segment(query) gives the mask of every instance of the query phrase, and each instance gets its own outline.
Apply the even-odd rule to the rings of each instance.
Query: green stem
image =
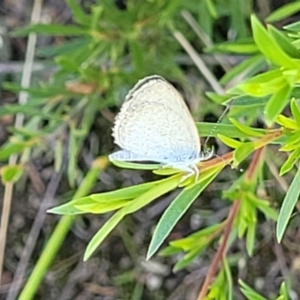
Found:
[[[33,298],[46,272],[54,258],[56,254],[64,240],[75,218],[75,216],[66,215],[68,216],[63,216],[57,225],[40,257],[35,266],[18,299],[21,300],[29,300]],[[86,176],[75,194],[73,198],[77,198],[85,196],[90,190],[93,186],[98,177],[99,173],[102,169],[96,166],[97,167],[92,168]]]

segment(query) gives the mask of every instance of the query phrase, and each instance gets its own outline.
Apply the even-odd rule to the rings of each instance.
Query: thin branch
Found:
[[[226,252],[226,248],[227,244],[233,224],[239,210],[240,205],[240,201],[236,200],[232,206],[229,213],[228,217],[224,226],[224,233],[222,237],[222,240],[217,252],[214,257],[207,274],[198,297],[197,300],[203,300],[207,294],[208,290],[209,290],[209,286],[217,270],[219,264],[223,259],[224,256]]]
[[[214,45],[213,43],[207,34],[200,28],[198,24],[189,11],[183,10],[181,14],[185,20],[190,26],[194,31],[202,42],[206,47],[213,47]],[[213,54],[212,55],[215,59],[226,72],[230,71],[232,67],[231,66],[226,59],[226,56],[222,55],[223,56],[219,55]]]
[[[223,234],[220,245],[217,252],[214,257],[204,281],[200,292],[198,296],[197,300],[201,300],[205,299],[209,289],[209,287],[217,271],[219,265],[222,261],[225,256],[227,249],[227,245],[233,225],[239,210],[240,204],[240,200],[235,200],[231,208],[225,223],[223,230]],[[246,180],[251,180],[255,176],[256,170],[260,162],[262,156],[264,152],[264,148],[260,148],[255,152],[250,165],[247,171],[245,176]]]
[[[191,58],[197,67],[204,77],[208,82],[212,88],[217,94],[221,94],[221,95],[225,93],[224,90],[215,77],[205,64],[198,53],[196,51],[189,42],[183,35],[180,31],[176,31],[172,33],[174,36]]]

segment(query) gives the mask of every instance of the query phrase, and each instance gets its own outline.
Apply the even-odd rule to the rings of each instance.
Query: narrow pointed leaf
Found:
[[[242,124],[235,120],[236,119],[230,118],[230,122],[232,122],[234,126],[236,126],[240,131],[244,133],[249,137],[262,137],[264,134],[262,132],[258,132],[250,127]]]
[[[291,108],[292,114],[299,127],[300,127],[300,112],[299,107],[295,99],[292,99],[291,104]]]
[[[278,115],[276,118],[276,123],[286,128],[293,129],[298,129],[298,126],[296,121],[283,115]]]
[[[275,40],[262,24],[258,20],[253,14],[251,20],[253,35],[255,42],[260,51],[266,56],[266,58],[273,62],[274,64],[290,68],[297,68],[297,61],[288,56],[277,43]]]
[[[296,174],[293,179],[293,180],[285,197],[281,208],[280,211],[276,228],[276,233],[277,241],[279,242],[281,241],[291,216],[294,208],[299,198],[300,192],[299,184],[300,180],[300,168],[299,168]]]
[[[155,186],[160,184],[162,180],[156,180],[158,181],[154,181],[137,185],[128,187],[113,191],[109,192],[101,193],[97,194],[93,194],[88,197],[92,198],[95,202],[109,202],[121,200],[132,199],[137,197],[143,193],[144,193]]]
[[[289,3],[280,7],[271,13],[266,19],[267,22],[274,22],[279,21],[285,19],[290,16],[300,11],[300,2],[298,1],[294,1],[296,2]]]
[[[131,169],[146,170],[152,170],[157,169],[161,167],[161,164],[156,164],[150,163],[146,164],[140,163],[127,162],[123,161],[122,161],[115,160],[111,161],[114,165],[123,168]]]
[[[179,179],[178,175],[173,177],[162,180],[160,184],[149,190],[138,197],[132,201],[126,206],[121,209],[112,216],[102,227],[96,234],[89,243],[85,252],[84,257],[84,262],[88,259],[108,235],[119,223],[127,214],[130,214],[145,206],[155,199],[168,192],[174,189],[178,185]]]
[[[284,51],[291,57],[299,59],[299,52],[297,48],[291,43],[291,41],[284,33],[273,26],[272,25],[268,25],[268,30],[272,35],[277,42]]]
[[[179,195],[170,205],[164,213],[159,222],[156,228],[147,253],[147,259],[149,259],[158,249],[182,216],[199,195],[212,180],[216,177],[219,172],[217,171],[205,180],[194,186],[194,187],[187,190],[183,190]]]
[[[282,166],[280,170],[280,171],[279,175],[282,176],[288,172],[294,167],[295,163],[299,160],[300,154],[300,149],[299,147],[293,151],[289,156],[288,158]]]
[[[226,136],[220,135],[218,135],[219,139],[226,145],[234,149],[239,147],[243,144],[242,143],[236,140],[230,138]]]
[[[239,164],[241,162],[249,155],[255,150],[255,146],[253,142],[249,142],[242,144],[239,148],[238,147],[234,153],[234,156],[235,162]]]
[[[282,111],[287,104],[289,100],[289,97],[291,93],[292,89],[292,87],[288,85],[287,85],[283,87],[283,88],[272,95],[271,98],[266,106],[265,113],[267,121],[270,125],[272,124],[274,120]]]

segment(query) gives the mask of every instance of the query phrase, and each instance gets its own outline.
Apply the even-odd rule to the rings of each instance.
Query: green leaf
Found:
[[[17,84],[7,82],[3,83],[3,88],[4,88],[15,93],[23,91],[28,92],[31,96],[32,97],[36,97],[37,99],[33,98],[29,99],[31,100],[22,106],[35,106],[44,104],[48,102],[47,96],[48,97],[53,97],[54,94],[64,94],[66,93],[65,86],[60,85],[56,86],[50,85],[52,86],[46,86],[35,88],[25,88]]]
[[[1,109],[0,116],[22,113],[29,116],[38,116],[44,119],[59,121],[63,121],[62,117],[52,112],[53,113],[47,113],[43,112],[40,108],[36,108],[32,106],[28,105],[4,105]]]
[[[271,97],[269,101],[266,106],[265,113],[266,119],[270,126],[271,125],[275,119],[282,111],[287,104],[290,99],[289,98],[290,95],[292,90],[292,86],[286,85],[280,90],[274,93]]]
[[[230,124],[216,123],[197,122],[199,123],[196,123],[197,128],[200,134],[200,136],[205,137],[209,136],[212,137],[217,137],[220,135],[233,138],[246,138],[249,136],[239,130],[234,126]],[[259,134],[260,133],[264,134],[266,131],[262,129],[257,129],[253,128],[252,130],[253,130]]]
[[[253,255],[253,251],[255,242],[256,228],[256,222],[249,222],[247,228],[246,243],[246,247],[248,255],[251,256]]]
[[[270,203],[266,200],[260,199],[253,194],[248,192],[247,197],[252,204],[266,216],[264,217],[271,219],[275,221],[277,221],[278,217],[278,215],[276,211],[271,207],[270,208]]]
[[[276,228],[276,233],[277,241],[280,242],[282,238],[287,226],[294,208],[299,197],[300,191],[299,187],[300,177],[300,167],[294,177],[292,182],[283,201],[282,207],[281,207],[280,211]]]
[[[213,174],[204,180],[201,180],[201,173],[200,178],[200,182],[193,187],[187,190],[183,190],[169,206],[161,218],[156,228],[147,253],[147,259],[151,258],[158,249],[182,216],[198,196],[206,187],[218,174],[221,169],[219,168],[218,170],[214,170]]]
[[[199,245],[199,241],[204,238],[206,243],[209,240],[213,237],[215,237],[215,233],[219,231],[225,225],[222,223],[218,223],[205,228],[198,231],[186,237],[176,240],[170,242],[171,247],[179,249],[184,251],[188,251],[192,249],[195,245]]]
[[[300,2],[298,1],[296,1],[292,3],[289,3],[280,7],[271,13],[266,19],[267,22],[274,22],[282,20],[300,11]]]
[[[211,283],[209,291],[206,297],[205,296],[205,300],[211,299],[218,300],[228,300],[230,299],[228,295],[228,289],[229,289],[225,275],[225,273],[223,269],[221,269],[221,270],[218,274],[217,278]]]
[[[71,201],[53,208],[47,210],[47,213],[49,213],[61,215],[74,215],[81,214],[84,212],[74,207],[73,203],[72,202],[74,201]],[[87,201],[89,200],[89,197],[86,197]]]
[[[148,191],[156,186],[161,184],[161,180],[156,180],[158,181],[154,181],[124,188],[114,191],[103,193],[97,194],[93,194],[89,196],[93,201],[101,203],[130,199],[133,199]]]
[[[153,173],[158,175],[165,176],[173,175],[178,173],[182,173],[182,169],[178,169],[170,167],[167,165],[163,165],[160,169],[154,170],[153,169]]]
[[[241,146],[242,144],[241,142],[230,138],[226,136],[220,135],[218,135],[218,138],[226,145],[231,148],[235,149]]]
[[[254,40],[256,44],[259,49],[265,56],[268,59],[272,62],[277,65],[282,66],[289,68],[297,68],[297,61],[288,56],[278,44],[274,38],[268,32],[262,25],[254,15],[251,16],[251,21],[253,33]]]
[[[289,24],[283,27],[286,31],[287,30],[291,31],[296,32],[297,35],[300,30],[300,21],[296,21],[298,22],[295,22],[291,24]],[[298,35],[297,36],[298,38]]]
[[[91,38],[85,36],[81,38],[72,38],[74,39],[68,41],[66,40],[61,44],[56,44],[38,48],[37,51],[37,55],[40,56],[48,58],[51,57],[51,58],[60,55],[73,55],[75,54],[73,53],[78,51],[78,49],[85,49],[82,51],[86,51],[85,47],[86,47],[87,44],[91,43]]]
[[[3,185],[9,182],[15,182],[19,180],[19,179],[22,175],[24,170],[24,166],[22,165],[7,165],[0,168],[0,173]]]
[[[32,130],[25,127],[13,127],[9,129],[9,130],[13,137],[14,136],[19,136],[19,137],[24,139],[25,140],[32,140],[32,141],[36,139],[36,140],[44,138],[44,136],[47,134],[41,130],[42,131],[37,131],[34,129]]]
[[[150,189],[153,188],[161,183],[161,180],[151,182],[137,185],[109,192],[97,194],[93,194],[87,197],[75,199],[69,202],[53,208],[48,210],[48,213],[73,215],[74,214],[81,214],[89,211],[93,213],[102,213],[106,210],[109,211],[124,206],[127,202],[127,200],[131,200],[137,197],[146,192]]]
[[[42,35],[61,36],[82,36],[87,34],[87,30],[77,26],[68,25],[54,24],[32,24],[34,25],[29,25],[24,27],[20,29],[15,30],[12,35],[13,36],[15,37],[20,36],[25,36],[31,33],[34,33]]]
[[[248,21],[246,21],[246,15],[249,15],[250,11],[249,13],[246,8],[247,6],[249,7],[246,3],[242,6],[240,0],[230,0],[232,1],[228,2],[230,8],[230,12],[231,24],[232,28],[235,28],[237,38],[241,38],[245,37],[249,35],[248,28]]]
[[[264,134],[260,132],[258,132],[250,127],[242,124],[235,120],[236,119],[230,118],[230,122],[242,132],[249,137],[260,137],[264,136]]]
[[[162,168],[162,165],[160,164],[149,163],[147,164],[137,163],[120,161],[116,160],[112,160],[114,161],[111,161],[114,165],[119,167],[122,168],[132,169],[145,170],[153,170],[157,169]]]
[[[263,97],[268,96],[279,90],[283,87],[287,85],[287,82],[283,75],[282,71],[280,69],[276,69],[258,75],[250,79],[245,82],[238,85],[237,88],[238,88],[248,94],[255,97]]]
[[[257,221],[256,214],[256,210],[253,204],[246,197],[242,199],[237,225],[238,223],[238,231],[237,233],[239,238],[242,238],[246,233],[246,245],[248,254],[250,254],[253,249],[253,244],[255,239],[254,234],[255,236],[255,229]]]
[[[77,140],[77,136],[76,129],[72,128],[71,127],[69,135],[68,152],[68,166],[67,170],[69,183],[72,188],[73,186],[74,188],[77,175],[77,157],[78,153]]]
[[[292,144],[287,144],[281,148],[280,147],[280,151],[285,152],[292,152],[296,150],[294,149],[298,149],[299,145],[298,144],[294,144],[290,143]],[[299,136],[298,141],[300,141],[300,137]]]
[[[190,251],[181,259],[175,265],[172,270],[173,272],[177,272],[188,266],[196,257],[200,255],[207,245],[203,244],[205,245],[203,245],[196,247]]]
[[[210,15],[215,19],[217,19],[219,16],[216,5],[211,1],[208,1],[206,0],[204,1]]]
[[[112,216],[102,227],[94,236],[88,245],[84,255],[84,261],[86,261],[103,241],[107,236],[117,225],[126,215],[134,212],[145,206],[160,196],[176,188],[179,182],[179,176],[174,176],[160,181],[160,184],[152,188],[146,192],[142,194],[132,201],[126,206],[121,209]]]
[[[60,172],[58,171],[61,170],[64,157],[63,156],[63,141],[61,139],[57,139],[56,143],[55,141],[54,156],[54,168],[56,172]]]
[[[65,72],[74,73],[72,72],[77,73],[80,66],[78,60],[74,60],[72,57],[62,56],[57,56],[59,57],[55,57],[55,62],[62,68]]]
[[[292,96],[292,97],[296,99],[297,103],[299,103],[300,95],[300,87],[296,85],[293,87]]]
[[[239,283],[241,287],[241,291],[245,297],[249,300],[269,300],[260,295],[254,290],[249,286],[241,280],[239,280]]]
[[[120,211],[119,211],[113,215],[101,228],[93,237],[91,241],[90,241],[84,254],[84,261],[87,261],[94,252],[108,235],[121,221],[124,217],[124,214],[120,213]]]
[[[187,252],[192,252],[186,256],[175,265],[174,270],[179,270],[177,269],[185,266],[195,257],[194,254],[197,256],[209,245],[212,240],[216,238],[218,233],[222,227],[224,223],[220,223],[207,227],[188,236],[184,238],[169,242],[169,246],[160,251],[159,255],[164,256],[168,256],[173,255],[179,253],[183,251]]]
[[[293,98],[291,102],[291,106],[290,104],[292,114],[300,129],[300,112],[299,107],[296,100]]]
[[[8,159],[10,155],[15,153],[19,153],[26,149],[30,147],[36,146],[40,141],[37,139],[32,139],[32,141],[17,141],[9,143],[4,144],[0,149],[0,161],[4,161]]]
[[[231,42],[226,42],[219,44],[217,44],[210,48],[204,49],[207,52],[220,52],[242,54],[250,54],[257,53],[258,49],[256,45],[254,44],[252,40],[247,40],[243,41]]]
[[[218,104],[223,104],[221,103],[225,102],[230,99],[230,96],[228,95],[222,95],[211,92],[205,92],[205,94],[209,99]]]
[[[115,210],[124,207],[127,203],[133,199],[121,199],[113,201],[103,201],[99,202],[95,201],[89,196],[84,198],[75,199],[69,202],[59,206],[53,208],[46,211],[49,213],[68,215],[79,214],[86,213],[101,214]]]
[[[145,68],[144,63],[143,54],[143,50],[142,48],[136,40],[130,40],[129,43],[130,51],[132,59],[132,65],[133,63],[134,70],[139,71],[137,70],[142,70]]]
[[[298,49],[293,45],[291,40],[282,32],[278,30],[278,29],[271,25],[268,25],[268,30],[272,35],[279,45],[290,57],[299,59],[300,55]]]
[[[248,143],[244,143],[239,147],[235,150],[234,155],[234,159],[236,164],[238,164],[241,162],[255,150],[255,146],[253,142],[246,142]]]
[[[66,0],[67,5],[69,6],[72,12],[72,16],[74,20],[78,23],[89,27],[91,23],[91,16],[87,15],[83,10],[81,5],[75,0]]]
[[[225,73],[225,75],[221,78],[220,83],[224,85],[228,84],[230,81],[237,77],[241,81],[240,77],[245,78],[251,77],[250,76],[258,73],[258,71],[262,70],[263,66],[265,65],[265,61],[264,57],[260,54],[259,54],[244,60],[232,68],[232,69]]]
[[[294,167],[295,163],[299,160],[300,154],[300,149],[298,145],[298,148],[293,151],[289,156],[288,158],[282,166],[281,166],[279,175],[282,176],[288,172]]]
[[[284,142],[285,142],[284,146],[280,148],[280,151],[289,152],[295,151],[294,150],[299,148],[300,138],[300,132],[293,133],[290,137],[286,138]]]
[[[95,202],[89,203],[75,203],[74,206],[77,209],[83,212],[87,213],[98,214],[102,214],[116,210],[121,208],[128,204],[128,203],[133,200],[118,200],[120,201],[115,201],[107,203],[99,203]]]
[[[232,102],[231,107],[252,107],[252,106],[256,107],[260,107],[260,106],[264,107],[267,103],[271,96],[260,97],[256,97],[248,95],[243,95],[236,97]]]
[[[242,238],[244,235],[247,229],[248,225],[248,223],[245,218],[241,218],[238,223],[237,233],[239,238]]]
[[[280,293],[281,297],[279,297],[275,300],[287,300],[291,299],[289,297],[289,290],[290,290],[287,284],[285,283],[287,282],[282,282],[281,286],[280,287]]]
[[[233,296],[232,294],[234,290],[233,285],[233,281],[231,271],[231,269],[229,265],[228,261],[226,257],[224,257],[222,262],[224,270],[224,272],[226,280],[226,285],[228,289],[228,294],[226,300],[233,300]]]
[[[282,127],[294,130],[297,130],[299,128],[298,125],[295,120],[292,119],[283,115],[280,115],[276,117],[276,123],[282,126]]]

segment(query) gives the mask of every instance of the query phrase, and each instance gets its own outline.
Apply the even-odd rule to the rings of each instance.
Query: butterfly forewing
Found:
[[[146,160],[144,159],[162,162],[169,162],[184,161],[191,156],[196,157],[200,152],[200,141],[196,126],[184,101],[175,88],[161,77],[154,75],[146,78],[138,82],[134,88],[129,92],[119,114],[116,118],[113,134],[116,142],[122,149],[133,153],[136,160]]]

